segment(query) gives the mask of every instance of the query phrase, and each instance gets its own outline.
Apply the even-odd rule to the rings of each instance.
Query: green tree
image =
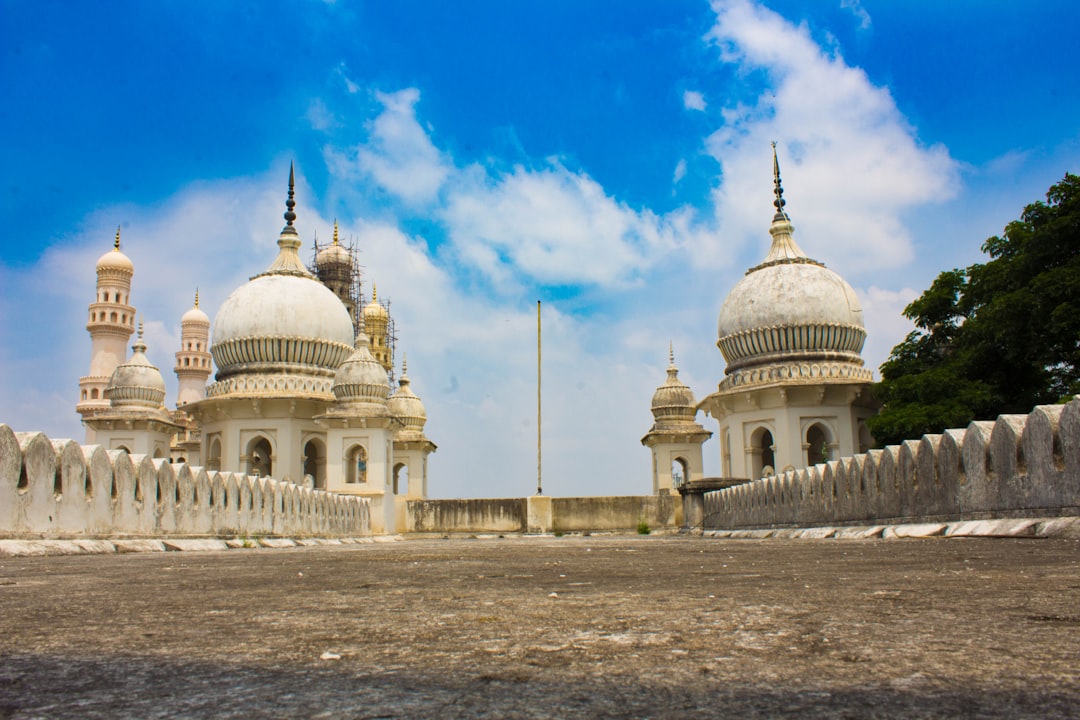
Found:
[[[1034,405],[1052,403],[1080,392],[1080,177],[1069,174],[1048,190],[1047,201],[1027,205],[1019,219],[1008,224],[1002,235],[989,238],[981,248],[990,261],[941,273],[927,290],[903,311],[917,326],[893,351],[881,368],[882,380],[874,389],[884,408],[869,424],[877,442],[889,444],[954,427],[963,427],[973,419],[993,419],[999,414],[1028,412]]]

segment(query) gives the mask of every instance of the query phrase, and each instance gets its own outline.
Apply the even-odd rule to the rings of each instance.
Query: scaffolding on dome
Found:
[[[330,247],[332,244],[320,244],[316,233],[313,243],[314,249],[311,261],[308,267],[309,271],[340,298],[348,311],[354,327],[354,335],[360,333],[363,308],[368,302],[363,289],[363,267],[359,262],[359,249],[354,241],[333,243],[342,248],[347,255],[347,261],[339,262],[326,262],[320,267],[317,261],[320,252]],[[379,303],[386,309],[388,317],[386,342],[390,358],[390,368],[388,372],[391,383],[396,383],[395,359],[396,355],[396,335],[394,319],[390,311],[390,300],[379,299]]]

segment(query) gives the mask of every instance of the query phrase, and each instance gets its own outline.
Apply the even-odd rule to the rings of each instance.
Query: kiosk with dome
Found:
[[[658,389],[652,404],[657,423],[642,442],[653,449],[654,486],[664,486],[668,467],[688,481],[702,480],[701,445],[710,436],[698,426],[696,434],[691,426],[698,410],[718,420],[722,475],[726,478],[756,479],[866,451],[873,443],[865,422],[879,407],[868,391],[873,378],[860,356],[866,336],[860,304],[854,290],[839,275],[805,254],[793,239],[794,227],[785,209],[779,164],[773,145],[775,210],[770,229],[772,244],[763,262],[749,269],[728,295],[720,309],[717,345],[726,361],[725,376],[714,391],[695,405],[692,393],[669,371],[669,380]],[[674,414],[667,399],[678,397],[684,432],[673,432],[664,417]],[[673,381],[686,390],[673,393]]]

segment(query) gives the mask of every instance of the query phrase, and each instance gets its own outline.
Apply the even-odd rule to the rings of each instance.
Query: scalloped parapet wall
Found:
[[[1038,406],[1029,415],[1003,415],[993,422],[975,421],[968,426],[858,455],[704,494],[704,529],[708,530],[885,522],[930,518],[947,520],[1020,515],[1080,515],[1080,396],[1063,405]]]
[[[219,472],[118,451],[107,451],[98,445],[81,445],[71,440],[51,440],[42,433],[14,433],[9,426],[0,423],[0,537],[203,536],[256,535],[354,537],[371,535],[370,508],[368,499],[324,492],[269,478],[259,478],[228,472]]]

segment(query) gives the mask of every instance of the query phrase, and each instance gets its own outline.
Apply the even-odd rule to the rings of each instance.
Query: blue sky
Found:
[[[670,340],[683,378],[701,398],[722,378],[724,363],[715,345],[716,315],[729,288],[766,253],[771,205],[771,139],[778,142],[789,209],[803,250],[844,275],[862,298],[870,337],[863,356],[875,368],[909,329],[899,311],[942,270],[979,260],[979,245],[1080,162],[1080,71],[1075,60],[1076,9],[1067,2],[935,2],[538,2],[65,2],[0,0],[0,128],[7,150],[0,206],[6,225],[0,268],[0,422],[64,438],[84,435],[73,407],[91,347],[83,325],[94,284],[93,263],[123,225],[124,250],[137,265],[132,300],[146,320],[150,358],[163,370],[174,402],[173,352],[196,286],[210,316],[233,288],[269,264],[280,224],[288,162],[298,165],[298,226],[305,241],[328,237],[334,217],[361,248],[366,280],[390,298],[415,389],[429,407],[429,434],[441,446],[431,465],[433,496],[522,495],[535,484],[535,301],[545,301],[545,487],[553,494],[636,494],[650,488],[649,454],[638,442],[651,423],[648,400],[663,377]],[[719,450],[707,444],[706,470],[717,471]]]

